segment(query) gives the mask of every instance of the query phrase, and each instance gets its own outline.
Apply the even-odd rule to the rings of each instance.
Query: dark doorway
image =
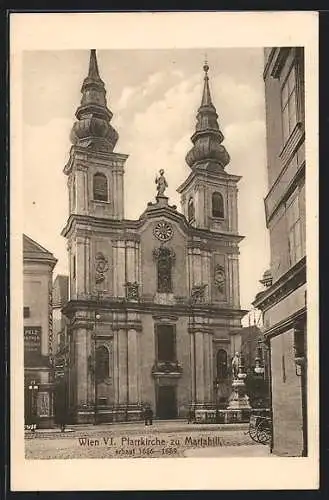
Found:
[[[157,401],[157,417],[160,419],[173,419],[177,417],[176,391],[176,388],[172,386],[158,386]]]

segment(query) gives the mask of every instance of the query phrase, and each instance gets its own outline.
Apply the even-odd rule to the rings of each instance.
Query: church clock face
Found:
[[[173,229],[172,225],[165,221],[161,221],[156,224],[156,225],[154,229],[154,234],[156,238],[162,242],[163,242],[167,241],[171,239],[173,235]]]

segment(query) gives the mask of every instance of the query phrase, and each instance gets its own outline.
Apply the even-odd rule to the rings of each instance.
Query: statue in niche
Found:
[[[195,285],[192,287],[191,294],[191,299],[193,303],[203,303],[205,298],[205,293],[206,287],[209,285],[205,284],[201,284],[199,285]]]
[[[126,299],[129,300],[138,300],[139,298],[139,285],[136,281],[134,282],[127,282],[125,285],[126,295]]]
[[[157,196],[163,196],[165,191],[168,186],[166,179],[164,176],[164,171],[162,168],[159,172],[160,176],[156,176],[155,182],[157,186]]]
[[[105,279],[105,274],[108,270],[109,268],[107,259],[104,256],[101,252],[96,253],[95,262],[95,268],[96,266],[95,278],[96,284],[102,283]]]
[[[219,292],[223,294],[225,291],[225,271],[223,266],[219,264],[215,266],[215,272],[214,281],[217,288]]]
[[[153,250],[153,255],[157,262],[157,291],[160,293],[172,293],[172,266],[175,259],[175,254],[173,250],[169,248],[165,247],[161,247]]]
[[[240,357],[238,352],[236,352],[232,360],[232,373],[233,379],[237,379],[238,377],[240,361]]]

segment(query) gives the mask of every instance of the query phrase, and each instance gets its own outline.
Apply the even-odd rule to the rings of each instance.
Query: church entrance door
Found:
[[[171,386],[158,386],[157,403],[157,417],[164,420],[169,419],[177,418],[176,387]]]

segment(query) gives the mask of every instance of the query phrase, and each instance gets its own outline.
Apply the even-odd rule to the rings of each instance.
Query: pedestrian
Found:
[[[148,417],[149,425],[153,425],[153,411],[151,407],[149,407],[148,413]]]
[[[153,421],[153,412],[150,406],[148,405],[146,405],[144,411],[144,416],[145,426],[150,425],[152,425]]]

